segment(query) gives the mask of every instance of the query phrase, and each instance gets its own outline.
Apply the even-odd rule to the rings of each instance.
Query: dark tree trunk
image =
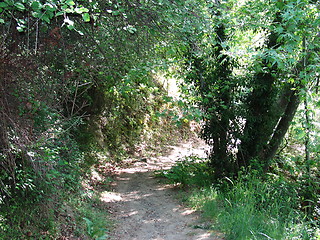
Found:
[[[215,170],[215,174],[217,178],[224,175],[230,171],[228,148],[229,139],[228,138],[228,133],[230,129],[230,110],[232,86],[232,82],[230,79],[231,74],[230,57],[223,53],[224,48],[222,46],[223,43],[227,38],[225,31],[225,27],[222,22],[216,29],[216,38],[217,42],[212,48],[211,58],[214,59],[209,62],[204,59],[198,57],[195,53],[196,46],[191,42],[189,45],[191,51],[189,60],[190,59],[193,71],[190,77],[191,82],[195,83],[203,100],[202,103],[202,107],[208,116],[205,120],[205,125],[202,131],[202,137],[208,144],[212,146],[212,151],[209,156],[210,160],[209,165]],[[214,15],[219,15],[219,1],[213,12]]]
[[[276,154],[277,150],[279,147],[290,125],[290,124],[294,117],[298,107],[300,103],[300,89],[304,87],[301,81],[295,86],[291,84],[287,84],[287,85],[284,91],[283,97],[279,103],[285,103],[286,107],[283,116],[281,116],[280,120],[273,133],[272,137],[261,153],[261,157],[260,157],[264,164],[264,170],[266,171],[269,167],[272,159]],[[310,53],[306,54],[297,64],[294,72],[296,76],[299,76],[300,72],[304,70],[308,61],[310,57]],[[305,38],[304,38],[303,43],[304,52],[306,48]],[[279,104],[280,108],[283,104]]]
[[[272,107],[274,104],[276,94],[276,90],[274,86],[275,78],[268,73],[257,74],[255,82],[257,88],[253,91],[249,99],[249,115],[247,116],[246,123],[244,130],[243,138],[241,140],[241,144],[239,149],[238,160],[239,167],[246,167],[251,159],[255,158],[261,149],[263,149],[264,145],[268,140],[274,128],[274,126],[277,122],[276,115]]]
[[[252,160],[257,160],[260,166],[265,171],[269,168],[272,159],[275,155],[287,131],[300,103],[299,91],[303,86],[299,80],[299,76],[310,56],[308,53],[301,61],[297,62],[294,73],[298,82],[294,85],[288,83],[282,87],[282,92],[278,98],[278,94],[272,96],[271,91],[268,91],[268,83],[271,86],[276,79],[272,79],[269,75],[277,69],[271,70],[267,75],[261,78],[260,87],[259,87],[253,91],[251,97],[255,101],[249,101],[249,106],[251,110],[251,115],[248,116],[246,125],[244,131],[244,136],[241,140],[240,150],[237,157],[239,167],[246,167],[252,164]],[[256,118],[252,117],[255,112],[262,117]],[[271,38],[275,39],[275,34],[270,34]],[[267,47],[271,48],[272,44]]]
[[[227,38],[224,25],[222,23],[216,30],[218,43],[212,48],[214,49],[213,58],[216,60],[213,71],[209,71],[210,76],[207,78],[211,80],[211,89],[208,89],[208,93],[214,94],[214,98],[210,100],[206,107],[208,109],[213,108],[213,111],[207,110],[207,112],[211,112],[211,117],[208,121],[205,128],[205,134],[208,141],[207,142],[212,144],[212,152],[210,156],[210,165],[214,168],[216,177],[220,177],[225,175],[231,171],[230,157],[228,153],[228,142],[229,144],[228,134],[230,127],[230,119],[231,89],[232,89],[230,77],[231,75],[230,60],[229,56],[223,54],[223,50],[222,44]]]
[[[264,58],[261,68],[262,70],[255,75],[252,82],[253,90],[247,100],[248,106],[248,113],[246,117],[246,122],[243,133],[243,136],[240,138],[241,142],[237,156],[237,164],[238,170],[243,167],[246,168],[252,165],[254,160],[259,160],[259,153],[264,149],[271,137],[280,117],[283,115],[283,110],[274,104],[278,102],[279,88],[277,85],[277,74],[279,71],[277,64],[270,65],[272,64],[265,59]],[[269,36],[267,44],[267,49],[275,49],[281,45],[277,40],[279,35],[273,31]],[[278,23],[282,21],[279,12],[273,22]]]
[[[291,94],[289,102],[286,107],[284,115],[281,118],[268,145],[265,148],[262,153],[262,156],[260,157],[264,163],[264,168],[265,172],[269,167],[271,162],[271,160],[275,155],[288,129],[290,125],[290,124],[294,117],[298,107],[300,103],[300,99],[298,90],[291,90]]]

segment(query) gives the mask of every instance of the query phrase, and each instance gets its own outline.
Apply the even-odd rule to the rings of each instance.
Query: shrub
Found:
[[[171,183],[174,184],[179,184],[183,187],[188,186],[199,186],[197,187],[205,186],[211,183],[211,173],[210,169],[204,159],[200,158],[196,156],[189,156],[177,162],[171,169],[158,171],[156,175],[164,177]]]

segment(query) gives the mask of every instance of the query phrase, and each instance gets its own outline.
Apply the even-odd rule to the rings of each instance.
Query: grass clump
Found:
[[[188,194],[187,201],[192,207],[200,211],[205,219],[212,223],[211,229],[218,230],[224,233],[226,239],[233,240],[262,239],[309,239],[320,240],[318,218],[309,218],[301,208],[301,196],[299,196],[298,186],[294,183],[277,175],[271,174],[261,177],[254,173],[246,174],[242,173],[237,178],[233,179],[225,178],[218,183],[213,185],[210,181],[210,171],[204,161],[199,162],[186,160],[179,162],[169,170],[162,172],[162,176],[166,177],[171,183],[178,183],[185,185],[193,186],[191,193]]]
[[[219,211],[224,213],[218,215],[216,219],[218,226],[226,235],[227,239],[290,239],[294,238],[303,239],[311,239],[311,236],[302,232],[296,233],[292,235],[292,227],[300,226],[303,222],[303,214],[297,211],[298,205],[298,194],[294,189],[284,181],[280,179],[270,179],[263,181],[255,176],[249,175],[247,176],[240,176],[235,182],[231,182],[231,186],[221,188],[218,192],[216,200],[220,205]],[[209,208],[205,206],[206,210]]]
[[[158,171],[155,173],[159,177],[163,177],[167,179],[169,183],[174,184],[180,185],[181,187],[192,186],[205,186],[211,183],[211,174],[210,169],[207,165],[204,159],[200,158],[196,156],[189,156],[177,162],[171,169]]]

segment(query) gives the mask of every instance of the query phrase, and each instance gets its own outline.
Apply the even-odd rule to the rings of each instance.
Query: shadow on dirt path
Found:
[[[116,227],[111,234],[111,239],[116,240],[193,240],[222,239],[220,236],[214,236],[213,232],[201,229],[195,229],[194,226],[199,222],[197,213],[180,205],[175,196],[176,192],[171,185],[160,184],[158,180],[153,177],[153,172],[162,168],[168,168],[173,165],[176,161],[185,156],[194,155],[204,157],[207,149],[205,143],[198,143],[187,142],[171,148],[173,149],[168,155],[155,158],[148,159],[144,162],[136,162],[132,167],[124,169],[119,169],[117,172],[116,186],[113,192],[106,192],[102,193],[101,200],[110,204],[113,212],[113,216],[116,222]]]

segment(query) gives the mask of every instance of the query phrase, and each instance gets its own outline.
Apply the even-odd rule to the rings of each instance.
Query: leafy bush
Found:
[[[207,164],[203,159],[196,156],[189,156],[180,161],[176,162],[176,163],[171,169],[167,170],[162,170],[157,172],[157,176],[165,177],[170,183],[175,184],[180,184],[183,186],[200,186],[198,187],[204,186],[210,184],[211,180],[211,173],[210,169]]]

